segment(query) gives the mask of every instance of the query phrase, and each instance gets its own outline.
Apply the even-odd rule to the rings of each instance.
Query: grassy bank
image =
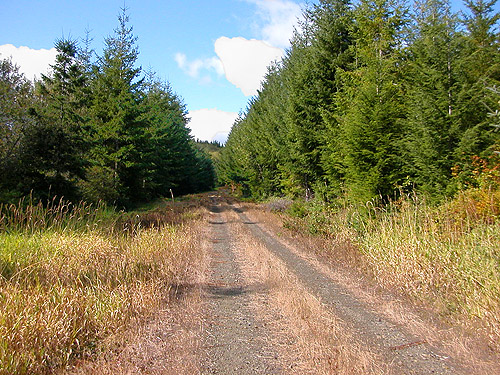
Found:
[[[47,206],[22,203],[17,206],[2,206],[0,212],[0,374],[47,373],[70,364],[74,358],[93,354],[98,351],[102,341],[133,323],[146,317],[167,302],[172,286],[181,282],[187,277],[197,258],[197,252],[199,204],[168,206],[156,210],[125,215],[112,212],[103,207],[94,207],[83,204],[74,207],[61,202],[53,202]]]
[[[371,202],[362,206],[337,206],[329,207],[319,202],[291,203],[286,210],[285,225],[292,230],[327,238],[326,255],[335,260],[342,259],[371,273],[381,284],[399,291],[430,306],[446,319],[459,321],[487,333],[491,338],[491,344],[499,351],[498,340],[500,333],[500,191],[471,189],[438,206],[429,204],[418,196],[410,194],[383,206]],[[269,207],[278,207],[279,203],[273,202]]]

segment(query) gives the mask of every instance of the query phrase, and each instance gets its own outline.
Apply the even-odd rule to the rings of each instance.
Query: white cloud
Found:
[[[221,61],[215,57],[203,59],[196,59],[192,61],[188,60],[185,54],[181,53],[175,53],[175,60],[177,64],[185,73],[194,78],[198,78],[201,70],[211,70],[215,71],[218,75],[222,76],[224,73]]]
[[[183,69],[186,67],[187,58],[185,54],[181,53],[176,53],[175,56],[175,60],[180,68]]]
[[[210,75],[201,73],[204,71],[215,71],[220,76],[225,74],[226,79],[241,90],[245,96],[251,96],[256,94],[267,71],[267,67],[274,61],[280,60],[284,54],[284,49],[289,46],[289,41],[293,35],[293,30],[302,14],[301,4],[291,0],[243,0],[256,6],[259,20],[255,26],[256,32],[260,40],[240,37],[230,38],[223,36],[217,39],[214,46],[217,57],[202,59],[189,60],[184,53],[175,54],[175,60],[180,68],[191,77],[199,79],[199,83],[206,84],[211,82]]]
[[[283,48],[289,46],[289,41],[293,35],[294,26],[298,24],[298,20],[302,15],[302,10],[301,5],[293,1],[287,0],[245,0],[257,6],[257,14],[263,22],[263,24],[255,26],[260,37],[272,45]]]
[[[19,71],[25,75],[29,79],[33,79],[34,77],[41,78],[41,74],[45,74],[49,73],[50,65],[54,65],[57,52],[55,48],[48,49],[42,49],[36,50],[25,46],[17,47],[11,44],[0,45],[0,58],[4,59],[7,58],[12,57],[12,61],[19,66]]]
[[[215,51],[223,65],[225,75],[228,80],[237,87],[241,89],[245,96],[256,95],[265,74],[270,63],[283,57],[283,51],[263,41],[252,39],[250,40],[240,37],[233,38],[221,37],[215,41]]]
[[[230,132],[231,128],[238,116],[238,113],[234,112],[226,112],[213,108],[215,109],[202,109],[189,112],[190,121],[187,126],[192,130],[191,132],[195,139],[210,141],[216,140],[220,142],[226,139],[223,135]]]

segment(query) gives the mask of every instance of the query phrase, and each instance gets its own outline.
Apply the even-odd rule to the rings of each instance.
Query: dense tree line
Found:
[[[169,194],[170,189],[179,194],[209,189],[214,185],[214,169],[208,156],[196,146],[186,125],[189,121],[183,100],[174,93],[169,85],[158,80],[153,73],[142,74],[136,64],[139,51],[124,9],[118,18],[119,22],[113,34],[106,38],[103,53],[94,60],[88,37],[82,48],[75,40],[61,39],[56,42],[57,57],[50,74],[33,83],[25,79],[16,66],[7,58],[0,63],[0,201],[7,202],[28,194],[41,199],[57,195],[72,200],[103,201],[121,206],[125,206]]]
[[[452,13],[449,0],[416,0],[410,11],[402,0],[322,0],[304,12],[304,20],[296,32],[285,57],[270,68],[258,94],[234,125],[219,163],[219,178],[222,183],[238,183],[253,196],[286,195],[309,197],[315,195],[327,200],[346,195],[353,201],[365,201],[377,196],[391,196],[408,186],[437,199],[450,193],[470,182],[474,157],[479,157],[490,163],[499,163],[494,151],[499,145],[491,114],[499,109],[500,56],[498,22],[500,15],[495,10],[496,0],[464,0],[467,11],[460,15]]]

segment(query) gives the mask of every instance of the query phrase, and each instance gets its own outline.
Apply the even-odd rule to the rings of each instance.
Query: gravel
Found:
[[[448,356],[427,344],[424,338],[414,336],[406,331],[404,327],[395,324],[385,319],[375,311],[368,309],[354,296],[346,289],[319,271],[308,262],[295,254],[275,238],[261,229],[259,224],[249,225],[251,233],[266,246],[268,250],[280,258],[286,265],[289,271],[294,273],[303,284],[310,292],[321,300],[325,307],[332,311],[342,323],[345,329],[349,330],[359,342],[381,357],[395,373],[412,374],[461,374],[460,370],[454,366]],[[235,209],[243,223],[253,223],[241,209]]]
[[[205,288],[205,297],[207,301],[203,343],[202,344],[203,352],[201,368],[202,374],[277,374],[281,372],[274,360],[277,356],[272,349],[268,346],[266,337],[268,334],[265,322],[259,321],[255,318],[256,314],[252,309],[249,294],[265,291],[265,286],[257,285],[248,285],[243,278],[232,250],[232,243],[222,207],[217,204],[211,207],[212,217],[210,221],[212,236],[212,243],[211,280]]]

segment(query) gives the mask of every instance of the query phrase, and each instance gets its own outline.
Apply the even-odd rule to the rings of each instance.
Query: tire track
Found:
[[[402,327],[395,324],[379,315],[376,311],[371,311],[367,308],[344,288],[319,271],[308,262],[295,254],[279,241],[265,231],[256,223],[251,221],[241,209],[233,208],[238,214],[241,221],[246,223],[252,235],[267,247],[269,251],[283,261],[290,272],[294,274],[312,294],[319,298],[325,307],[332,311],[343,323],[345,329],[351,332],[353,337],[384,360],[395,373],[414,374],[461,374],[460,370],[452,364],[451,359],[440,353],[421,338],[413,336]]]
[[[233,244],[230,237],[225,211],[227,205],[214,204],[211,208],[212,217],[209,223],[211,227],[212,242],[211,279],[204,292],[207,302],[203,346],[204,351],[201,366],[201,374],[276,374],[281,372],[278,366],[270,359],[275,357],[274,353],[268,346],[266,341],[267,329],[263,323],[256,320],[255,313],[252,309],[249,294],[262,291],[264,287],[260,285],[248,285],[243,278],[232,250]]]

